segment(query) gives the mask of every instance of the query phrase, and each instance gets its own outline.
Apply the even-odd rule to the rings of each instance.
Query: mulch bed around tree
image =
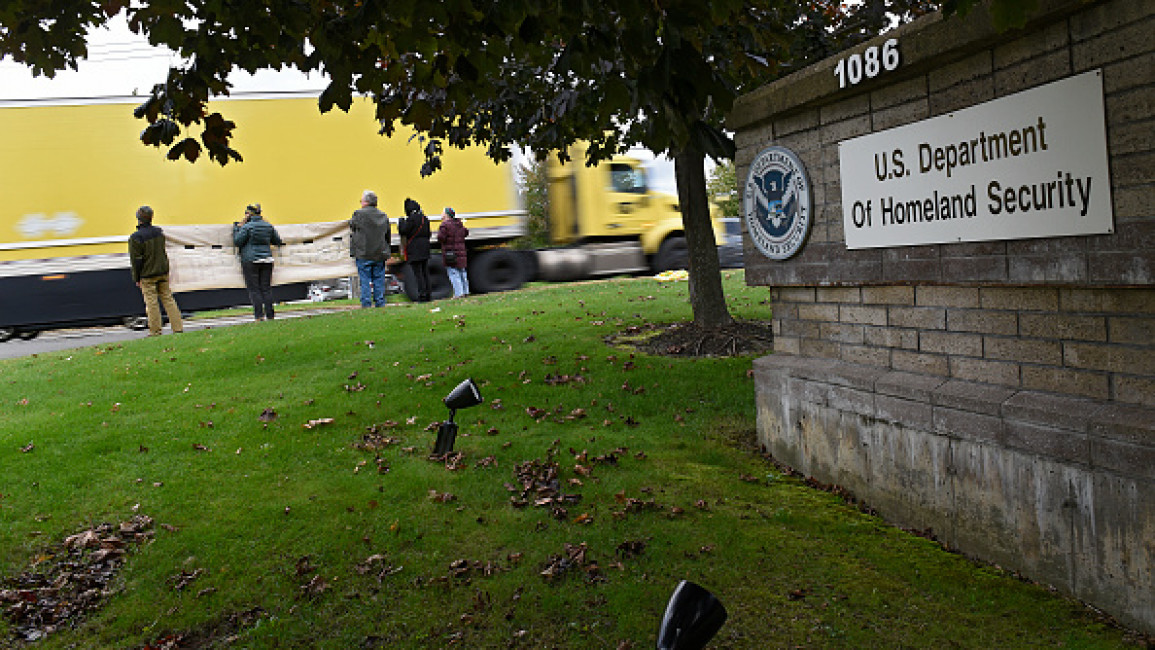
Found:
[[[666,325],[649,325],[630,328],[623,332],[606,337],[607,342],[614,345],[630,345],[647,354],[659,356],[695,357],[704,356],[742,356],[768,354],[773,351],[773,339],[772,328],[770,322],[735,320],[732,324],[720,327],[702,328],[692,322],[685,322]]]

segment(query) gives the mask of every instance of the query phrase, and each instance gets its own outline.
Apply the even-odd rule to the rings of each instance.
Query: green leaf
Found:
[[[408,124],[412,125],[419,130],[427,131],[432,127],[433,113],[432,108],[428,101],[423,100],[419,100],[412,103],[404,112],[404,121]]]
[[[167,159],[175,161],[183,157],[190,162],[195,162],[198,158],[201,152],[200,144],[194,138],[185,138],[169,149],[167,155]]]

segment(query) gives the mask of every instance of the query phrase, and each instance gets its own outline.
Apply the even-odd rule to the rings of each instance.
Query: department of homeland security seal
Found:
[[[743,194],[742,210],[748,233],[756,246],[766,257],[776,260],[787,260],[801,249],[810,230],[811,220],[810,185],[801,161],[791,150],[779,146],[772,146],[760,152],[750,166]]]

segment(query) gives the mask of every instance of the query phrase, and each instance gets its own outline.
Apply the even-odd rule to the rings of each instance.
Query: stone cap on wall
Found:
[[[955,16],[944,17],[941,12],[935,12],[840,53],[834,55],[739,97],[727,119],[727,127],[735,131],[750,127],[775,116],[788,114],[797,110],[840,100],[906,79],[924,74],[929,70],[963,58],[975,52],[1044,24],[1056,21],[1096,3],[1082,0],[1040,0],[1027,25],[1020,29],[1000,31],[993,26],[989,14],[980,6],[963,17]],[[871,46],[879,47],[890,38],[899,38],[902,42],[902,65],[897,69],[851,87],[840,89],[834,71],[839,60],[854,53],[862,53]]]

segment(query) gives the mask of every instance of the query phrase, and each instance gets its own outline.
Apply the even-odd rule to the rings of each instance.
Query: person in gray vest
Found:
[[[366,189],[362,194],[360,202],[361,208],[354,212],[349,222],[351,233],[350,255],[354,258],[359,277],[360,289],[360,304],[364,309],[373,306],[380,307],[386,305],[385,278],[385,266],[391,252],[391,230],[388,216],[377,208],[378,198],[375,192]]]
[[[246,207],[244,224],[234,223],[233,240],[239,251],[244,278],[257,321],[274,319],[274,315],[271,282],[274,264],[271,245],[282,246],[284,243],[274,227],[262,218],[260,203],[255,203]]]

